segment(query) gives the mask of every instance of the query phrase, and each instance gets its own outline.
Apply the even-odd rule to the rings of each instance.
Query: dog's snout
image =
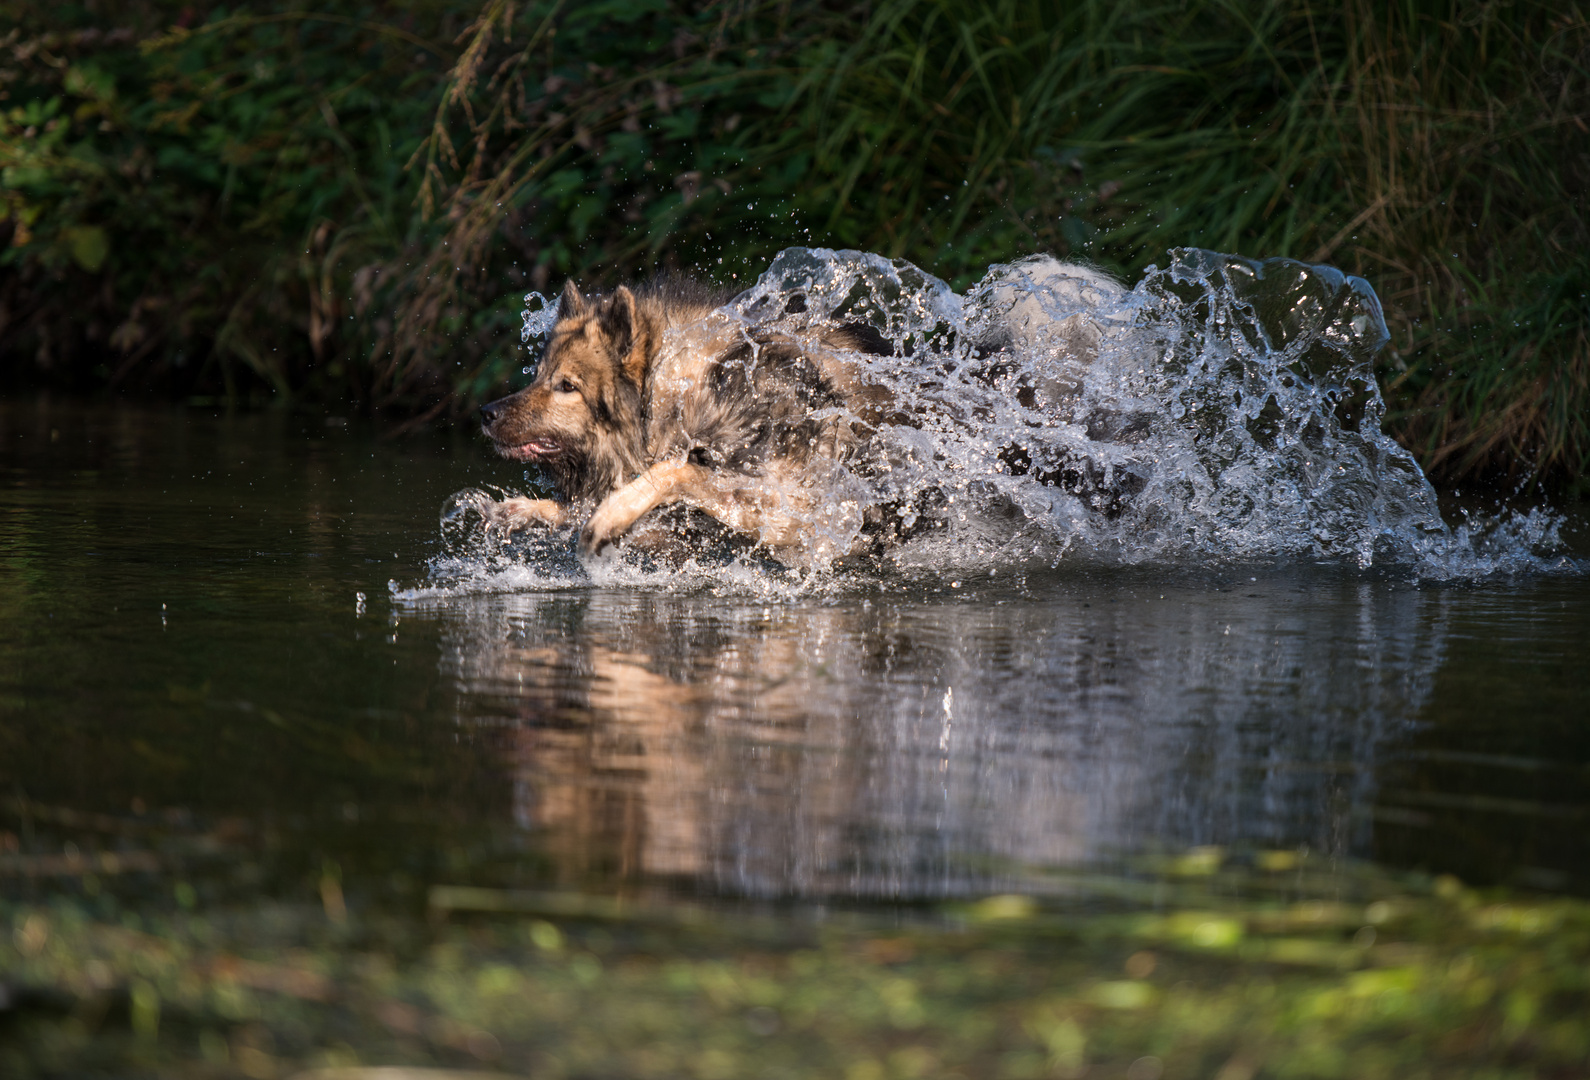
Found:
[[[494,423],[501,415],[505,407],[504,400],[500,400],[480,406],[479,412],[482,424],[488,426]]]

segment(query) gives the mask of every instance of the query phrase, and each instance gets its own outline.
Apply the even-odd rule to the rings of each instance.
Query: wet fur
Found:
[[[540,523],[560,526],[589,511],[579,539],[582,553],[598,552],[656,507],[683,502],[771,549],[803,547],[813,544],[812,516],[830,494],[820,480],[820,462],[844,463],[868,437],[867,421],[888,406],[878,389],[863,382],[855,352],[887,352],[887,342],[862,326],[835,326],[801,334],[771,326],[746,328],[714,313],[729,297],[684,278],[663,278],[647,285],[588,300],[572,282],[565,287],[541,363],[530,386],[482,408],[483,428],[503,457],[542,465],[558,490],[558,500],[509,499],[494,506],[492,520],[509,529]],[[818,552],[831,559],[851,551]]]

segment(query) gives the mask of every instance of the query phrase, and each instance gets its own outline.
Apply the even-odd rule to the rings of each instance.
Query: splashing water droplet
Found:
[[[527,345],[534,339],[543,337],[549,332],[557,317],[558,305],[556,300],[550,300],[538,292],[531,291],[524,296],[523,301],[525,306],[521,313],[522,322],[521,335],[521,343]]]

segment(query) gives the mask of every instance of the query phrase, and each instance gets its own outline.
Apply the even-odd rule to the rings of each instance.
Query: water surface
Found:
[[[1069,563],[962,575],[882,574],[836,589],[750,589],[745,571],[620,585],[497,575],[495,587],[437,588],[438,507],[463,486],[520,481],[467,431],[396,441],[334,418],[13,403],[0,410],[0,773],[5,889],[28,896],[97,888],[168,893],[173,874],[204,897],[313,897],[333,869],[350,908],[413,908],[438,883],[715,897],[714,902],[902,903],[1033,887],[1035,869],[1126,871],[1144,857],[1212,844],[1237,852],[1298,851],[1556,891],[1589,888],[1590,581],[1572,572],[1438,584],[1389,571],[1298,562],[1117,567]],[[161,872],[118,866],[87,883],[44,859],[85,849],[142,851],[159,825]]]

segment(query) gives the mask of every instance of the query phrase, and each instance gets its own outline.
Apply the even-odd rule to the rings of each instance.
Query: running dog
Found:
[[[879,334],[860,324],[828,327],[808,335],[772,328],[748,328],[713,313],[729,298],[684,278],[662,278],[648,285],[587,299],[572,281],[565,286],[537,374],[530,386],[480,409],[484,430],[502,457],[543,466],[561,499],[506,499],[490,509],[492,523],[510,530],[534,524],[565,525],[581,510],[591,510],[578,538],[581,554],[592,555],[627,532],[643,515],[660,506],[683,502],[773,551],[811,545],[829,493],[822,479],[850,457],[869,435],[866,424],[879,418],[886,394],[864,382],[862,353],[881,353],[890,347]],[[820,552],[838,558],[851,551]]]
[[[883,425],[919,426],[884,385],[868,377],[869,359],[896,354],[895,346],[869,325],[812,325],[802,318],[799,296],[779,318],[751,326],[718,311],[730,297],[683,277],[666,277],[636,288],[620,287],[608,296],[587,298],[572,281],[565,286],[536,376],[529,386],[480,409],[484,431],[504,458],[543,466],[559,499],[509,498],[488,509],[490,523],[509,531],[537,524],[563,526],[588,513],[578,538],[581,555],[593,555],[629,531],[647,512],[674,503],[692,507],[783,558],[816,563],[873,551],[936,525],[934,492],[926,492],[909,507],[867,505],[866,498],[845,497],[844,469],[863,474],[876,465],[876,433]],[[1120,289],[1097,272],[1044,259],[1028,262],[1052,296],[1064,291]],[[1010,309],[986,352],[1030,338],[1042,316],[1030,301]],[[1101,332],[1081,315],[1056,324],[1068,351],[1083,366],[1097,350]],[[1058,377],[1025,388],[1053,416],[1076,392],[1075,384]],[[1057,472],[1039,482],[1069,486],[1075,477]],[[1011,457],[1011,471],[1026,472],[1020,457]]]

